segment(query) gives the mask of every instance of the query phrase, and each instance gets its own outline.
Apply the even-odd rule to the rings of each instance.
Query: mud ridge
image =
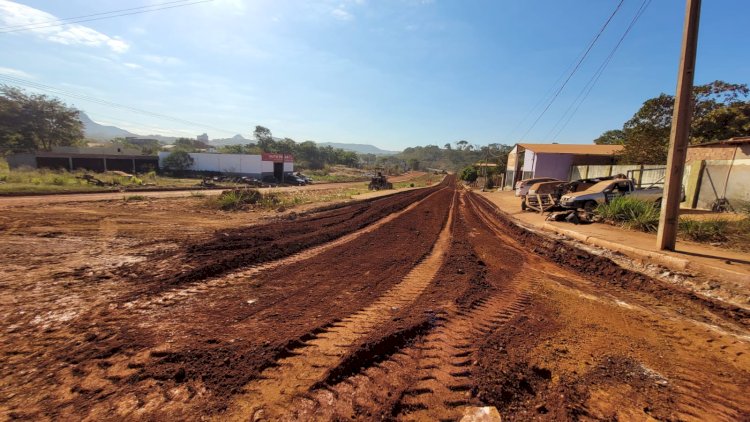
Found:
[[[389,214],[399,211],[437,191],[446,187],[453,181],[447,177],[442,183],[436,186],[363,201],[297,219],[282,226],[275,222],[254,226],[216,232],[212,239],[194,241],[183,246],[180,251],[154,255],[144,263],[138,263],[118,269],[119,274],[146,286],[127,300],[131,300],[143,293],[157,293],[186,283],[190,283],[221,275],[240,268],[275,260],[297,253],[307,248],[325,243],[362,228]]]
[[[471,193],[471,201],[493,215],[500,224],[518,238],[520,243],[535,253],[560,265],[573,269],[580,274],[623,289],[650,293],[662,300],[668,300],[677,304],[684,300],[696,304],[729,321],[739,323],[745,326],[750,325],[750,311],[718,300],[702,296],[680,286],[673,285],[668,283],[622,267],[606,257],[594,255],[584,250],[567,245],[561,242],[530,231],[512,222],[509,217],[484,198]]]

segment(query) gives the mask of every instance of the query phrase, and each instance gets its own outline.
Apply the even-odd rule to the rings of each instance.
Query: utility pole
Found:
[[[671,130],[665,184],[657,236],[657,248],[661,250],[674,250],[675,248],[682,189],[681,189],[687,151],[692,114],[692,92],[695,69],[696,56],[701,0],[686,0],[686,10],[676,94]]]

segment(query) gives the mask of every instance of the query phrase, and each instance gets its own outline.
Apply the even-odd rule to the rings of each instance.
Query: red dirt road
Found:
[[[450,177],[441,186],[337,206],[287,220],[176,238],[162,231],[140,244],[119,236],[64,235],[83,253],[93,254],[89,267],[82,271],[37,272],[54,257],[41,254],[29,262],[16,255],[0,258],[18,271],[1,271],[3,323],[3,373],[0,382],[0,412],[8,419],[285,420],[458,420],[469,406],[495,405],[505,420],[617,419],[622,420],[747,420],[750,416],[750,312],[626,270],[608,260],[514,226],[483,198],[454,188]],[[121,250],[117,243],[128,242],[139,257],[116,267],[94,257],[97,251]],[[1,239],[3,246],[34,237],[21,227]],[[29,273],[48,280],[31,280],[17,275],[25,264]]]

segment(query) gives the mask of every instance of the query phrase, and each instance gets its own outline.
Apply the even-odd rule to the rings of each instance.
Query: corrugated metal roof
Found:
[[[612,155],[621,152],[625,148],[621,145],[607,145],[585,144],[546,144],[518,143],[519,146],[537,153],[573,154],[578,155]]]
[[[689,146],[692,148],[695,147],[707,147],[721,145],[733,145],[750,144],[750,136],[743,137],[734,137],[727,140],[715,141],[699,144]]]

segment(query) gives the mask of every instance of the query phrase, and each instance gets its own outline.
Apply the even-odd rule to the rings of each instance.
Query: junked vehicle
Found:
[[[522,200],[521,210],[530,209],[541,212],[545,211],[557,205],[559,198],[558,193],[560,189],[560,186],[566,184],[566,182],[557,180],[553,181],[538,182],[532,185]]]
[[[521,180],[516,182],[515,189],[515,196],[520,197],[525,197],[532,185],[541,182],[554,181],[558,181],[560,180],[550,177],[536,177],[538,178],[533,178]]]
[[[624,179],[625,175],[619,174],[612,176],[607,176],[574,180],[569,182],[555,181],[540,182],[532,185],[529,189],[522,204],[522,210],[529,208],[539,211],[546,211],[558,206],[563,195],[585,190],[599,182],[606,180],[620,179]]]
[[[563,208],[576,209],[581,208],[588,212],[592,212],[599,204],[607,203],[617,196],[629,196],[660,205],[663,194],[663,189],[658,187],[640,188],[636,188],[634,182],[629,179],[614,179],[599,182],[585,190],[578,192],[566,194],[561,197],[560,204]]]

